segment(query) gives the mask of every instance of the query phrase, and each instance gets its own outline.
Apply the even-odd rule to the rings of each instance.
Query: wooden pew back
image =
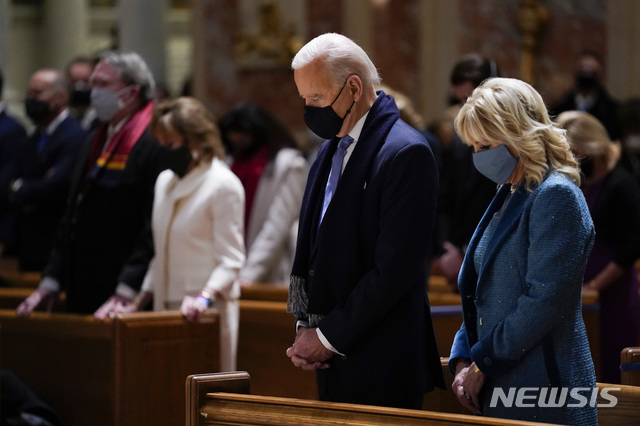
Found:
[[[317,398],[315,374],[295,368],[285,354],[286,349],[293,343],[295,337],[294,317],[286,312],[286,287],[280,287],[254,284],[243,289],[243,297],[240,301],[240,318],[237,369],[250,372],[252,379],[252,386],[256,394],[272,396],[313,399]],[[462,323],[462,312],[458,294],[435,293],[428,296],[433,299],[431,310],[438,349],[441,355],[448,355],[455,335]],[[590,299],[584,299],[590,304],[584,306],[584,316],[590,339],[599,338],[598,325],[598,305]],[[597,347],[592,342],[591,347]],[[247,298],[253,297],[254,301]]]
[[[600,426],[615,425],[619,425],[640,424],[640,387],[604,383],[598,382],[596,384],[599,390],[598,397],[598,405],[603,407],[598,407],[598,422]],[[423,410],[442,412],[467,414],[467,411],[459,403],[452,390],[453,375],[448,371],[448,358],[441,358],[442,371],[444,376],[447,389],[443,390],[437,388],[425,396],[423,406]],[[607,407],[610,401],[602,397],[600,391],[605,388],[611,389],[610,394],[617,398],[618,401],[614,407]]]
[[[66,425],[106,425],[179,424],[184,421],[184,380],[188,375],[208,371],[217,371],[219,365],[218,338],[219,328],[217,315],[207,315],[198,323],[188,323],[179,312],[153,312],[118,315],[111,321],[98,321],[90,316],[33,313],[30,318],[17,318],[14,311],[0,310],[0,363],[2,367],[10,369],[57,411]]]
[[[234,372],[232,376],[228,374],[190,376],[187,380],[187,406],[191,409],[186,414],[186,426],[221,425],[298,425],[303,424],[326,425],[423,425],[427,424],[443,426],[460,425],[494,425],[507,426],[542,425],[536,423],[481,417],[463,414],[440,413],[436,412],[328,402],[245,394],[248,386],[249,374],[242,372]],[[236,393],[236,381],[240,381],[241,393]]]
[[[598,423],[600,426],[619,425],[635,425],[640,424],[640,387],[615,384],[602,383],[598,382],[597,386],[600,392],[606,388],[611,390],[607,393],[617,399],[615,406],[611,407],[606,406],[611,402],[607,399],[604,399],[599,392],[598,396]]]
[[[640,347],[629,347],[621,350],[621,363],[620,367],[621,371],[621,382],[623,385],[640,386]]]
[[[294,366],[286,355],[286,350],[293,342],[295,338],[295,326],[293,316],[286,312],[286,302],[279,302],[240,299],[239,303],[240,309],[240,320],[237,365],[239,370],[247,371],[251,374],[252,392],[263,395],[294,397],[298,398],[317,399],[317,393],[315,381],[315,373],[299,369]]]
[[[394,425],[398,424],[473,425],[540,425],[540,423],[521,422],[494,418],[473,416],[460,411],[460,405],[450,389],[441,396],[450,400],[439,408],[458,406],[454,411],[409,410],[350,404],[345,404],[258,395],[249,395],[250,385],[249,373],[244,372],[208,374],[189,376],[186,382],[186,426],[247,424],[256,425],[292,425],[305,424],[328,425],[338,424],[353,425]],[[596,383],[600,392],[598,398],[598,424],[604,426],[639,424],[640,420],[640,387],[600,383]],[[603,398],[601,391],[605,388],[609,389],[608,398]],[[615,406],[607,407],[611,402],[610,396],[616,397]]]
[[[39,283],[41,278],[41,274],[37,272],[28,272],[20,271],[18,265],[18,259],[15,257],[0,257],[0,281],[4,281],[8,285],[12,287],[36,288]]]

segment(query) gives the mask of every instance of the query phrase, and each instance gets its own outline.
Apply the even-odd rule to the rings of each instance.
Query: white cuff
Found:
[[[300,327],[304,327],[308,328],[309,327],[309,323],[307,321],[299,320],[296,323],[296,329],[295,327],[296,333],[296,335]]]
[[[12,192],[17,192],[23,184],[23,180],[22,178],[18,178],[12,183],[11,188]]]
[[[44,276],[38,285],[38,289],[41,289],[55,293],[59,293],[61,287],[58,281],[52,277]]]
[[[132,300],[136,297],[137,293],[136,291],[126,284],[121,282],[116,288],[115,293],[116,294],[125,298]]]
[[[326,348],[339,355],[343,357],[345,357],[345,355],[336,350],[329,342],[321,331],[320,328],[316,328],[317,335],[321,342],[325,347]]]

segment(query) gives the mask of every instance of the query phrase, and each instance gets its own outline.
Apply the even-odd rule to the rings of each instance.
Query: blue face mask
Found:
[[[510,153],[505,143],[494,148],[484,151],[478,152],[473,154],[473,161],[476,168],[479,172],[497,184],[504,184],[514,171],[519,160]]]

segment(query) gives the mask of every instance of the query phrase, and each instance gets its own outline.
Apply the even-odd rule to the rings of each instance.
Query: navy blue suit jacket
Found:
[[[65,209],[67,196],[70,186],[73,167],[77,153],[87,133],[73,117],[67,116],[56,128],[51,135],[48,135],[44,144],[39,151],[38,147],[42,133],[37,130],[29,137],[18,158],[13,177],[22,179],[22,185],[12,194],[11,201],[18,212],[18,253],[21,269],[40,271],[44,268],[54,242],[58,226]]]
[[[4,111],[0,112],[0,241],[5,242],[10,239],[14,225],[13,215],[7,211],[8,207],[8,187],[10,183],[14,163],[18,154],[19,149],[24,143],[27,137],[24,127],[16,120]]]
[[[334,356],[330,361],[331,368],[317,371],[319,393],[322,400],[405,407],[421,403],[424,393],[443,384],[439,357],[434,336],[427,297],[425,264],[432,238],[438,189],[438,172],[433,155],[423,136],[400,119],[394,99],[381,92],[370,111],[357,144],[349,160],[319,229],[317,225],[326,183],[338,137],[324,143],[311,169],[303,201],[297,251],[292,274],[292,282],[301,277],[308,297],[307,314],[320,319],[318,326],[330,343],[347,357]],[[309,320],[309,316],[297,312],[298,319]]]

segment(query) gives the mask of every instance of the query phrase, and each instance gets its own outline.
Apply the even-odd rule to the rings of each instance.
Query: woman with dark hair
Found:
[[[240,103],[224,115],[219,121],[222,140],[227,150],[232,171],[240,178],[245,190],[245,242],[247,253],[247,261],[240,273],[241,283],[255,283],[284,284],[288,283],[295,246],[298,217],[306,180],[307,164],[290,133],[275,117],[262,107],[252,103]]]
[[[450,76],[450,81],[452,93],[452,101],[456,102],[460,104],[464,104],[468,96],[470,96],[474,89],[479,86],[482,82],[488,78],[499,77],[499,72],[498,67],[494,61],[477,53],[468,53],[460,58],[455,64]]]

